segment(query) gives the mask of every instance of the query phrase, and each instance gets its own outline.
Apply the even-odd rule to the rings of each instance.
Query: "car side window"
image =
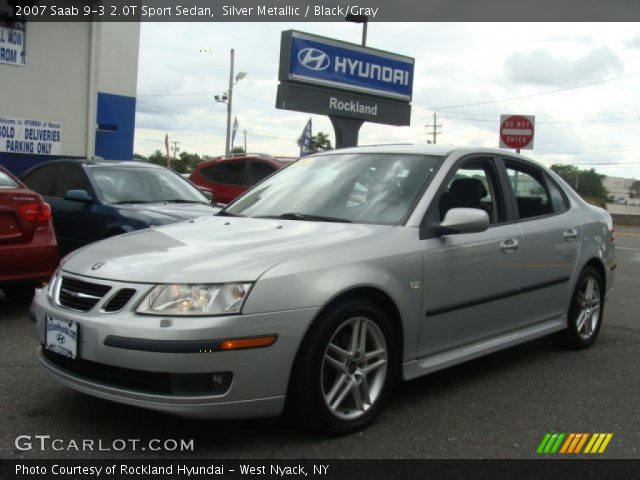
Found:
[[[561,213],[569,209],[569,203],[567,198],[562,192],[557,184],[547,175],[545,175],[546,181],[549,191],[551,199],[553,209],[554,213]]]
[[[234,185],[245,185],[245,178],[244,174],[246,163],[245,161],[224,161],[202,169],[201,173],[205,178],[218,183]]]
[[[484,210],[489,215],[490,223],[495,224],[506,220],[504,200],[499,188],[496,173],[492,159],[474,159],[465,163],[455,171],[454,176],[448,181],[447,185],[440,198],[438,205],[440,213],[441,222],[449,210],[453,208],[473,208]]]
[[[91,188],[86,175],[81,168],[75,166],[65,165],[55,187],[53,196],[61,198],[64,198],[66,194],[69,190],[84,190],[91,194]]]
[[[9,175],[1,171],[0,172],[0,187],[18,188],[19,184],[12,179]]]
[[[23,180],[27,187],[41,195],[48,196],[52,196],[54,192],[54,185],[61,167],[60,165],[49,165],[41,167],[27,175]]]
[[[505,163],[508,179],[515,196],[519,217],[524,219],[547,215],[554,213],[553,203],[545,177],[544,173],[540,170],[532,166],[525,165],[507,160]]]
[[[250,179],[249,184],[254,185],[258,183],[273,173],[277,169],[269,164],[265,162],[257,161],[252,161],[251,164]]]

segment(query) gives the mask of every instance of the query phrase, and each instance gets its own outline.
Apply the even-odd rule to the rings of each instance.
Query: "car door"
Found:
[[[423,312],[419,344],[419,355],[423,357],[465,345],[513,330],[517,327],[522,260],[519,245],[522,237],[519,225],[512,221],[512,208],[506,200],[504,183],[499,173],[497,160],[492,157],[471,157],[460,160],[441,187],[428,211],[425,224],[421,230],[421,242],[424,260],[423,291]],[[488,212],[491,226],[484,232],[438,236],[428,226],[439,224],[450,208],[479,208]]]
[[[567,313],[571,277],[575,268],[581,242],[582,230],[578,218],[571,213],[569,200],[552,178],[539,167],[531,163],[505,157],[504,162],[509,183],[523,236],[521,244],[523,263],[523,284],[521,325],[529,325],[552,319]]]
[[[64,164],[55,184],[54,191],[50,201],[54,212],[54,224],[62,255],[88,244],[103,238],[105,226],[101,213],[102,204],[98,203],[92,187],[86,174],[80,165]],[[69,190],[85,190],[93,200],[85,202],[64,198]]]

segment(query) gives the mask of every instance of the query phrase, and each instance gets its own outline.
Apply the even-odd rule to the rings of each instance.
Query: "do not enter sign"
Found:
[[[500,122],[500,148],[526,149],[533,149],[535,126],[535,116],[525,115],[501,115]]]

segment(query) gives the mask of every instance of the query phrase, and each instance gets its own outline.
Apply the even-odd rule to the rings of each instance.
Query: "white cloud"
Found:
[[[513,81],[542,85],[568,86],[578,84],[582,84],[621,74],[623,70],[623,65],[619,57],[608,47],[601,47],[593,50],[587,55],[573,60],[565,57],[555,57],[548,50],[537,49],[529,53],[514,53],[506,59],[504,67],[508,77]]]

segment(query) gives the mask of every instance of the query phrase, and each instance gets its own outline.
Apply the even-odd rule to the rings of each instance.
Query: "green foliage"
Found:
[[[605,175],[598,174],[594,168],[587,170],[582,170],[572,165],[564,165],[554,164],[550,168],[563,178],[569,185],[573,187],[582,198],[590,203],[600,206],[605,206],[607,199],[607,191],[604,185],[604,181]]]
[[[231,152],[232,153],[236,154],[241,153],[246,153],[244,147],[242,146],[234,146]]]
[[[629,189],[629,193],[631,198],[640,198],[640,180],[634,180],[631,185]]]
[[[323,132],[319,132],[315,135],[312,135],[310,143],[310,154],[324,151],[333,150],[333,147],[330,140],[329,135]],[[298,146],[300,146],[301,142],[299,138],[297,141]]]

